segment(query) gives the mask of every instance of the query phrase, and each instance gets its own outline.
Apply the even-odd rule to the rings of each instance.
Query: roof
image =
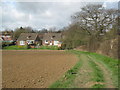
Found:
[[[23,40],[36,40],[38,34],[36,33],[21,33],[18,39],[17,38],[18,41]]]
[[[2,35],[4,34],[0,35],[0,39],[4,41],[12,41],[12,39],[13,41],[12,36],[8,35]]]
[[[41,39],[43,39],[44,34],[42,33],[37,35],[39,36],[38,37]]]
[[[45,33],[43,37],[43,40],[60,40],[62,38],[62,34],[60,33]]]

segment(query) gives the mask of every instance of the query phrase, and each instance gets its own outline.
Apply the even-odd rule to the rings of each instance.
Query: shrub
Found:
[[[64,50],[66,48],[66,44],[62,44],[60,48],[59,46],[59,50]]]

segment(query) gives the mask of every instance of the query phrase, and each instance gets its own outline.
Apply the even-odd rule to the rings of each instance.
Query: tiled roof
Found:
[[[18,41],[23,40],[35,40],[36,39],[38,34],[36,33],[21,33],[18,39],[17,38]]]
[[[60,40],[62,37],[61,33],[45,33],[43,37],[43,40]]]

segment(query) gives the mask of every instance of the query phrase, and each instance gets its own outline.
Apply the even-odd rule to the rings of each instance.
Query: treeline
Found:
[[[81,49],[85,49],[84,50],[92,52],[96,52],[100,50],[98,49],[101,49],[101,52],[106,55],[110,56],[109,53],[109,52],[112,48],[113,50],[110,52],[115,54],[111,56],[117,58],[118,56],[118,43],[114,41],[117,40],[118,40],[119,33],[118,30],[118,24],[119,20],[118,13],[119,12],[118,10],[110,9],[106,9],[101,5],[96,5],[90,4],[92,5],[87,5],[84,7],[80,9],[82,10],[78,12],[71,16],[72,22],[72,24],[68,26],[64,32],[65,36],[64,40],[63,38],[64,45],[66,49],[72,49],[77,48],[81,46],[80,50]],[[114,45],[116,47],[111,46],[110,43],[111,45],[110,41],[115,42]]]
[[[2,34],[7,35],[11,35],[13,40],[16,41],[22,32],[23,33],[35,33],[42,34],[50,32],[56,33],[60,33],[62,31],[60,30],[55,30],[55,28],[50,28],[49,30],[44,28],[40,30],[35,30],[31,27],[27,26],[29,27],[21,27],[17,28],[14,30],[7,29],[3,31],[0,32]]]

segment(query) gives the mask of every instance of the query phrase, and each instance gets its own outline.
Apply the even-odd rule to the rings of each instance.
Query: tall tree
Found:
[[[92,5],[88,5],[82,8],[81,7],[81,11],[74,14],[76,15],[72,16],[73,23],[75,23],[79,24],[82,29],[86,31],[89,35],[96,35],[98,36],[106,33],[106,31],[110,29],[112,26],[112,25],[114,22],[117,15],[116,16],[116,11],[111,9],[107,10],[101,5],[94,5],[90,4]]]

